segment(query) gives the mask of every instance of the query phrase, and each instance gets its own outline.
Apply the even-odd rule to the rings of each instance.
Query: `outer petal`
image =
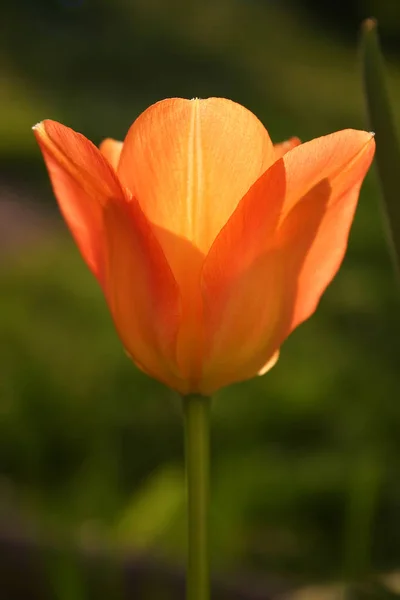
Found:
[[[65,126],[53,121],[46,120],[34,127],[34,133],[41,149],[48,169],[54,192],[61,211],[83,256],[89,267],[97,277],[101,279],[103,246],[102,233],[103,229],[102,218],[102,208],[113,198],[124,198],[124,192],[114,172],[107,161],[93,144],[82,135]]]
[[[136,201],[132,199],[129,203],[121,202],[109,203],[105,210],[105,234],[107,251],[104,290],[117,330],[126,350],[140,368],[152,376],[183,393],[187,391],[185,381],[181,381],[176,362],[176,351],[177,335],[181,313],[179,290],[170,268],[151,227]]]
[[[147,109],[133,124],[125,140],[118,169],[121,180],[138,200],[149,220],[158,226],[190,241],[202,252],[207,252],[219,231],[226,222],[247,190],[274,160],[273,147],[267,132],[259,120],[247,109],[229,100],[217,98],[212,98],[205,100],[171,99],[160,102]]]
[[[251,377],[269,361],[291,329],[312,312],[322,292],[336,271],[343,255],[360,185],[372,159],[374,148],[372,136],[364,132],[344,131],[296,147],[273,165],[248,192],[215,242],[205,262],[202,282],[206,320],[209,325],[206,337],[208,341],[203,378],[203,389],[215,389],[232,381]],[[224,370],[221,360],[236,367],[230,371]],[[296,284],[300,274],[302,283]]]
[[[274,145],[275,160],[277,160],[282,157],[288,152],[302,143],[298,137],[293,137],[289,139],[280,143]]]
[[[361,148],[358,154],[344,171],[338,172],[329,180],[332,189],[329,202],[317,233],[300,269],[297,282],[296,298],[289,330],[283,335],[288,335],[294,328],[309,317],[314,312],[323,293],[336,274],[341,264],[345,254],[350,230],[357,204],[361,185],[373,159],[375,148],[374,139],[370,137],[369,141]],[[307,222],[310,218],[310,207],[305,204],[299,203],[288,215],[282,225],[281,230],[286,236],[292,220],[296,217]],[[289,253],[295,253],[299,242],[295,237],[288,236],[289,248]]]
[[[275,338],[275,329],[283,307],[284,269],[281,257],[276,250],[265,254],[243,271],[235,281],[230,280],[226,289],[209,279],[210,273],[205,270],[203,292],[206,300],[204,309],[208,338],[204,354],[203,370],[200,391],[205,394],[210,394],[223,386],[255,376],[272,359],[278,348],[270,341]],[[231,269],[229,262],[226,268]],[[236,256],[230,260],[235,261]],[[214,306],[212,294],[215,300]]]
[[[100,143],[99,149],[102,154],[109,162],[114,169],[117,170],[123,145],[123,143],[119,141],[109,138]]]
[[[180,309],[179,289],[149,223],[135,200],[126,197],[114,170],[96,147],[81,135],[62,125],[50,121],[46,121],[35,128],[35,134],[43,152],[57,198],[63,214],[87,263],[100,281],[120,336],[127,350],[140,367],[158,379],[177,389],[185,389],[175,372],[176,337],[178,332]]]
[[[268,247],[255,257],[255,247],[248,244],[249,254],[243,252],[242,261],[236,253],[227,264],[224,272],[214,272],[213,267],[212,249],[203,270],[203,291],[205,298],[205,320],[209,326],[209,353],[206,357],[203,375],[202,392],[209,393],[229,383],[253,377],[258,373],[265,373],[276,364],[283,329],[287,330],[291,318],[296,289],[296,274],[299,270],[317,232],[330,196],[330,186],[324,179],[301,200],[310,207],[308,219],[295,218],[291,221],[290,238],[298,241],[295,256],[288,252],[287,235],[282,234],[279,240],[273,226],[276,222],[276,214],[271,213]],[[277,206],[282,203],[278,195]],[[283,178],[284,171],[279,170]]]
[[[286,172],[287,184],[287,189],[284,208],[281,217],[281,222],[291,209],[306,193],[323,179],[327,179],[331,182],[336,181],[332,197],[332,202],[342,186],[346,187],[349,182],[355,181],[357,177],[363,178],[370,164],[374,150],[373,134],[367,132],[348,129],[318,138],[295,147],[283,157]],[[361,164],[361,171],[357,169]],[[367,165],[363,171],[363,165]]]

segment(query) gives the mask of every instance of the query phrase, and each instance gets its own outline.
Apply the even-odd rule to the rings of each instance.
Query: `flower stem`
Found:
[[[185,438],[188,530],[187,592],[187,600],[209,600],[210,594],[210,584],[208,546],[209,463],[210,417],[210,398],[194,394],[183,397]]]

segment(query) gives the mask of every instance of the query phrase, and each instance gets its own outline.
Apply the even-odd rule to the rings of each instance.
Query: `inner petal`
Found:
[[[274,160],[274,149],[268,134],[261,122],[249,111],[240,105],[225,99],[211,98],[206,100],[171,99],[159,102],[148,109],[135,121],[128,133],[124,143],[118,168],[118,173],[123,183],[138,200],[144,212],[153,224],[189,241],[201,252],[206,254],[219,231],[229,218],[240,200],[250,187]],[[164,247],[167,257],[172,249]]]
[[[114,169],[117,170],[118,165],[122,149],[123,143],[119,141],[109,138],[107,138],[100,143],[99,149],[102,154],[109,162]]]

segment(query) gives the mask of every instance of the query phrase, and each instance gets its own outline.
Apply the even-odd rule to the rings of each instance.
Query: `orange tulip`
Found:
[[[198,393],[208,395],[226,385],[252,377],[271,368],[278,358],[279,348],[290,332],[314,312],[323,292],[337,272],[344,255],[362,181],[372,161],[375,145],[372,133],[347,129],[303,144],[295,138],[275,147],[262,123],[245,108],[227,99],[212,98],[205,100],[168,99],[151,106],[133,123],[123,143],[107,139],[98,148],[83,136],[58,123],[47,120],[34,127],[34,133],[41,148],[60,208],[85,260],[101,286],[121,340],[135,363],[145,372],[183,394]]]

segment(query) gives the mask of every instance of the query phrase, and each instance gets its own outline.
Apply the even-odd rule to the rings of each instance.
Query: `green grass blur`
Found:
[[[81,548],[94,547],[119,557],[126,553],[155,558],[162,564],[183,565],[185,550],[182,423],[179,402],[175,395],[136,370],[125,356],[112,325],[103,298],[57,214],[42,159],[29,128],[44,118],[56,119],[82,132],[96,143],[108,136],[122,139],[132,121],[149,104],[167,96],[225,96],[242,103],[258,115],[276,142],[295,134],[305,140],[346,127],[366,128],[355,32],[351,42],[341,40],[340,28],[328,30],[292,4],[269,0],[169,1],[23,0],[2,9],[0,119],[0,368],[0,527],[62,548],[57,559],[44,557],[52,599],[80,600],[86,593],[71,555]],[[375,174],[371,172],[364,185],[345,263],[311,320],[299,328],[284,345],[278,365],[267,376],[226,389],[216,396],[213,409],[212,525],[214,570],[228,579],[242,574],[255,579],[277,578],[291,586],[345,579],[363,580],[372,574],[396,571],[400,565],[400,306],[382,228]],[[389,76],[395,111],[400,114],[400,60],[394,53],[389,59]],[[100,600],[120,597],[117,575],[95,594]],[[170,597],[152,581],[135,598],[158,600]]]

